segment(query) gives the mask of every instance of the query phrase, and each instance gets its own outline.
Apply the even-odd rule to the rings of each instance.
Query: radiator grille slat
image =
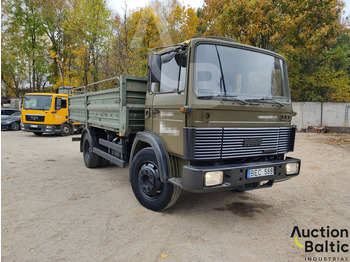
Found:
[[[286,153],[293,150],[294,129],[290,127],[284,127],[282,128],[199,128],[195,129],[194,159],[198,160],[215,159],[224,159],[259,156],[281,154]],[[245,145],[245,140],[255,140],[262,141],[256,145],[254,144],[249,146]]]
[[[25,115],[26,121],[31,122],[44,122],[45,120],[45,115],[27,115],[29,114]]]

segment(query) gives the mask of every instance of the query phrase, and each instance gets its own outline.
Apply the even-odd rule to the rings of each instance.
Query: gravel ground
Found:
[[[333,229],[349,229],[350,213],[350,135],[297,133],[295,152],[288,155],[302,159],[302,170],[299,176],[288,181],[276,184],[271,188],[240,193],[232,192],[201,194],[182,192],[179,200],[172,208],[162,213],[152,212],[142,207],[134,197],[128,180],[128,170],[113,166],[96,169],[87,169],[84,165],[78,142],[71,142],[72,137],[46,136],[38,137],[28,132],[1,132],[2,224],[1,252],[2,261],[192,261],[309,261],[315,258],[342,258],[350,261],[349,252],[307,252],[296,244],[291,235],[294,226],[304,229],[318,229],[322,227]],[[350,245],[349,237],[333,239]],[[313,238],[315,242],[322,243],[330,238]],[[300,244],[308,239],[298,237]]]

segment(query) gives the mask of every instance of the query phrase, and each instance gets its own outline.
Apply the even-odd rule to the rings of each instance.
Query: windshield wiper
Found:
[[[245,105],[249,103],[244,100],[238,98],[234,96],[218,96],[223,98],[221,99],[224,101],[231,101],[238,102]]]
[[[198,98],[210,100],[211,99],[219,99],[223,101],[229,101],[238,102],[245,105],[249,103],[244,100],[240,99],[234,96],[230,96],[218,95],[212,96],[206,95],[208,96],[198,96]]]
[[[271,98],[259,98],[255,99],[250,99],[247,101],[258,101],[265,102],[269,102],[280,105],[282,107],[284,107],[284,104],[277,101]]]

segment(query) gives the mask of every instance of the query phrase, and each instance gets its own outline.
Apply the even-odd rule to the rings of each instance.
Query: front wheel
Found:
[[[66,124],[63,124],[60,134],[63,136],[67,136],[71,134],[72,132],[72,128],[69,124],[65,123]]]
[[[156,156],[152,148],[145,148],[138,152],[133,160],[131,165],[130,170],[131,185],[135,196],[140,203],[140,204],[149,209],[155,211],[161,211],[166,209],[172,206],[177,200],[180,194],[181,188],[177,187],[172,184],[168,182],[164,183],[160,181],[160,172],[157,161]]]
[[[18,131],[20,129],[20,125],[19,122],[15,122],[11,124],[11,130],[14,131]]]

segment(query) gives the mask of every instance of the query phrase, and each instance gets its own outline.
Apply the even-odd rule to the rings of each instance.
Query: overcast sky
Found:
[[[124,0],[126,1],[120,0],[107,0],[107,6],[111,8],[113,11],[117,11],[121,16],[124,12],[122,8],[126,7],[124,2],[128,3],[127,4],[128,11],[130,11],[137,8],[144,7],[149,3],[149,0]],[[196,8],[200,7],[204,4],[204,0],[178,0],[182,3],[187,6],[188,5],[196,9]],[[345,5],[345,17],[350,15],[350,0],[343,0],[343,1]]]
[[[126,1],[120,0],[107,0],[107,6],[111,8],[113,11],[117,11],[121,16],[124,13],[123,8],[125,8],[125,2],[127,3],[127,7],[128,11],[130,11],[137,8],[144,7],[151,1],[147,0],[124,0]],[[204,4],[204,0],[179,0],[179,2],[184,4],[185,6],[190,5],[191,7],[196,8],[200,7]]]
[[[350,0],[344,0],[345,8],[345,16],[350,16]]]

